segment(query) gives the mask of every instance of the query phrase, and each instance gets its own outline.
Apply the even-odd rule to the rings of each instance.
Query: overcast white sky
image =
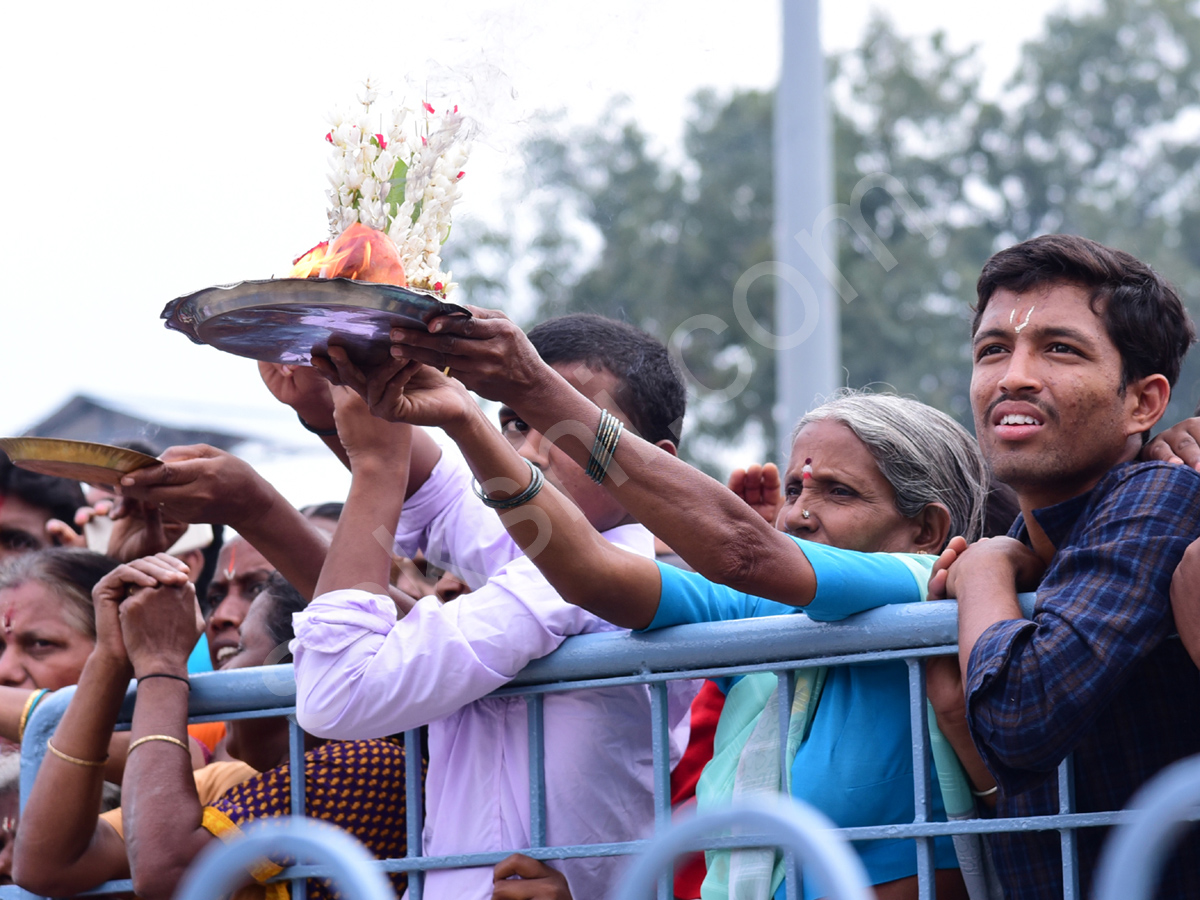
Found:
[[[170,299],[206,286],[284,273],[293,256],[325,237],[326,110],[348,104],[366,74],[397,90],[412,76],[460,83],[463,108],[481,119],[486,134],[470,160],[461,215],[496,220],[508,215],[505,173],[517,162],[516,145],[539,110],[565,108],[572,122],[590,121],[613,94],[629,94],[633,112],[665,147],[678,138],[690,95],[699,88],[768,87],[777,79],[780,51],[780,0],[640,0],[587,4],[546,0],[460,0],[454,3],[219,2],[201,4],[69,2],[16,4],[5,13],[7,40],[0,67],[5,102],[0,150],[6,201],[0,234],[8,271],[1,285],[3,351],[0,355],[0,434],[19,433],[75,392],[172,401],[184,417],[194,401],[242,408],[270,404],[251,362],[198,346],[162,328],[158,314]],[[946,29],[953,45],[982,44],[988,85],[996,87],[1011,73],[1021,43],[1038,33],[1046,6],[1037,0],[981,5],[935,0],[894,0],[887,9],[905,33]],[[870,0],[825,3],[822,33],[827,50],[852,46],[868,18]]]

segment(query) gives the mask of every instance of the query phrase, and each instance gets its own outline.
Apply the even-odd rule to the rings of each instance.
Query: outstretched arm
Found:
[[[548,483],[533,499],[499,516],[510,534],[564,599],[620,626],[637,628],[650,624],[657,606],[660,583],[656,563],[612,545],[599,534],[578,509]],[[492,499],[505,500],[519,494],[531,483],[531,468],[485,416],[461,384],[420,363],[409,362],[366,378],[341,358],[338,363],[344,380],[364,394],[373,411],[390,420],[426,425],[440,425],[461,449],[472,471]]]
[[[327,545],[326,535],[313,525],[246,462],[224,451],[205,445],[169,448],[162,456],[163,465],[138,470],[124,477],[121,484],[121,492],[182,521],[227,524],[234,528],[274,565],[305,596],[312,597]]]
[[[335,388],[335,420],[346,451],[352,474],[350,490],[316,587],[317,596],[339,589],[358,588],[379,594],[387,593],[392,560],[392,543],[404,502],[404,492],[397,487],[407,479],[413,429],[410,425],[389,423],[372,416],[361,398],[347,388]],[[402,612],[412,605],[410,598]]]
[[[816,588],[812,567],[799,547],[724,486],[654,445],[627,432],[621,438],[604,485],[634,517],[670,545],[690,565],[707,578],[745,592],[794,605],[808,604]],[[448,366],[456,378],[480,395],[505,403],[534,429],[542,433],[581,466],[587,466],[601,416],[600,408],[575,390],[561,375],[541,360],[523,333],[500,312],[474,309],[472,319],[440,317],[431,322],[429,332],[407,329],[393,330],[394,353],[441,368]],[[387,416],[387,409],[372,405],[375,414]],[[618,406],[614,398],[604,404],[611,410]]]
[[[329,383],[317,368],[264,362],[259,362],[259,370],[264,383],[276,399],[295,410],[300,421],[312,431],[319,434],[320,438],[347,468],[351,469],[351,461],[336,422],[334,404]],[[426,480],[440,456],[440,447],[427,435],[419,431],[413,434],[411,463],[405,496],[410,497]]]

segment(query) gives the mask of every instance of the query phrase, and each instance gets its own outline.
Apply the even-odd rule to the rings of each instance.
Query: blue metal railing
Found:
[[[1069,761],[1060,768],[1061,804],[1058,815],[1027,819],[932,820],[922,658],[956,652],[956,606],[950,603],[921,603],[873,610],[841,622],[822,623],[800,615],[681,626],[648,634],[606,633],[569,638],[556,653],[532,663],[495,696],[525,696],[529,705],[532,846],[440,857],[423,856],[421,843],[422,811],[419,766],[407,766],[408,856],[374,864],[382,870],[410,872],[410,897],[421,900],[423,871],[437,868],[492,865],[517,849],[539,859],[626,855],[645,852],[650,840],[569,846],[546,846],[542,699],[547,693],[634,684],[650,685],[654,764],[655,834],[662,835],[670,823],[669,769],[666,700],[667,682],[678,679],[718,677],[761,671],[781,672],[780,727],[786,736],[792,684],[791,670],[903,659],[908,664],[913,745],[915,818],[913,822],[839,829],[845,840],[916,838],[921,898],[933,897],[933,838],[939,835],[1056,829],[1063,835],[1065,900],[1079,900],[1072,841],[1074,829],[1129,821],[1130,814],[1123,811],[1081,814],[1073,812]],[[295,688],[290,665],[196,675],[188,704],[191,722],[294,714]],[[45,698],[30,718],[22,751],[21,803],[28,794],[45,749],[74,689],[69,687]],[[328,866],[300,865],[280,876],[293,879],[293,897],[303,900],[303,878],[329,876]],[[292,718],[292,772],[302,774],[303,741]],[[407,758],[420,759],[420,731],[405,733]],[[303,779],[293,777],[292,812],[303,812]],[[132,687],[119,720],[128,728],[135,695]],[[748,846],[726,836],[705,842],[710,847]],[[129,891],[129,881],[104,884],[96,892]],[[659,877],[659,897],[670,897],[668,877]],[[14,895],[11,888],[0,889],[0,899]],[[789,898],[797,890],[789,877]],[[1027,612],[1033,597],[1023,597]]]
[[[869,900],[871,895],[868,878],[860,860],[828,818],[809,806],[780,797],[744,800],[727,809],[695,817],[672,828],[670,832],[658,837],[625,875],[613,897],[626,900],[645,897],[657,873],[670,870],[670,865],[678,855],[690,849],[704,836],[735,828],[754,835],[753,841],[764,841],[766,846],[778,846],[811,869],[831,900]]]
[[[331,878],[340,886],[343,895],[360,900],[395,900],[392,887],[382,873],[373,865],[374,859],[356,839],[338,829],[318,826],[310,820],[293,817],[281,820],[253,822],[243,829],[243,836],[232,843],[212,842],[188,869],[176,895],[179,900],[207,900],[228,895],[245,880],[244,872],[263,857],[282,848],[297,858],[322,860],[331,870]]]

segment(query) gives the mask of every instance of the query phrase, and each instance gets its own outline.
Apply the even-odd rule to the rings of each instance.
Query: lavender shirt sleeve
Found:
[[[481,588],[444,605],[431,596],[421,600],[400,620],[390,598],[357,590],[340,590],[321,595],[294,617],[295,639],[291,642],[297,690],[297,715],[302,728],[320,737],[359,739],[388,735],[440,719],[503,686],[530,662],[554,651],[569,635],[612,630],[616,627],[562,600],[530,561],[522,557],[502,569]],[[619,532],[637,528],[652,553],[652,541],[640,526],[627,526],[605,533],[613,543],[622,544]]]
[[[490,576],[521,555],[521,551],[509,537],[495,512],[482,504],[470,488],[471,474],[463,462],[444,451],[427,480],[405,503],[395,536],[396,551],[411,558],[419,549],[430,562],[457,575],[474,590],[480,589]]]

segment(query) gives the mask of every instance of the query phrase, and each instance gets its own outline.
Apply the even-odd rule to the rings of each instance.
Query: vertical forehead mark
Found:
[[[812,457],[806,459],[801,471],[802,479],[811,479],[813,476]]]
[[[236,542],[230,546],[230,562],[224,574],[227,580],[231,582],[234,578],[236,573]]]
[[[1020,324],[1015,326],[1014,331],[1018,334],[1029,324],[1032,315],[1037,305],[1032,303],[1024,319]],[[1010,323],[1016,310],[1015,307],[1010,316]]]

